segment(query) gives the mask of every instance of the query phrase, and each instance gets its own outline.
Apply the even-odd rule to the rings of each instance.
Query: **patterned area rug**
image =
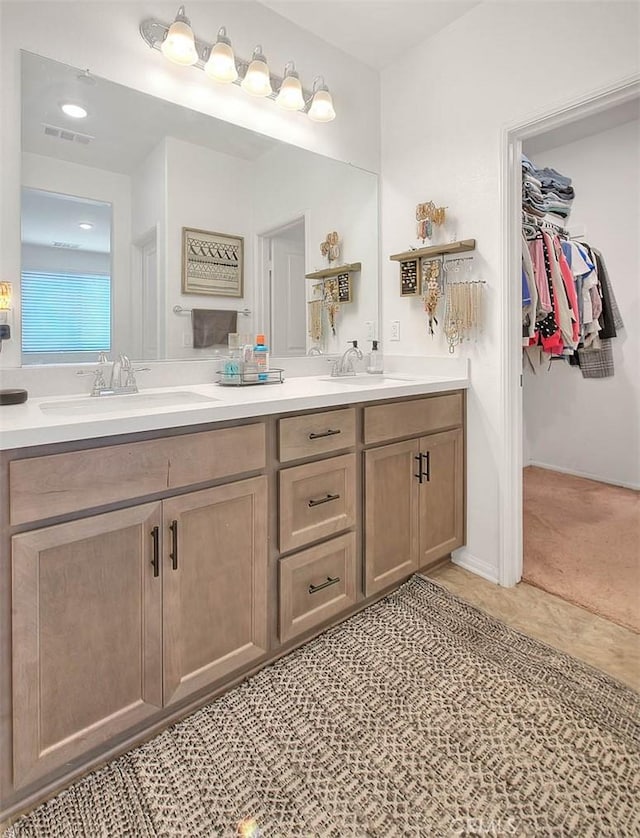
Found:
[[[193,837],[233,836],[241,819],[255,817],[264,838],[333,838],[478,835],[553,836],[639,836],[640,809],[638,805],[640,696],[603,674],[509,628],[422,577],[414,577],[397,592],[301,648],[160,735],[90,775],[16,822],[7,834],[10,838]]]

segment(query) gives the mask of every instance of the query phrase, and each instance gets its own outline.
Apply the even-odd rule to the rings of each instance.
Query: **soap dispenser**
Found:
[[[372,348],[368,357],[367,372],[371,374],[379,374],[383,373],[383,354],[379,347],[379,342],[376,340],[372,340]]]

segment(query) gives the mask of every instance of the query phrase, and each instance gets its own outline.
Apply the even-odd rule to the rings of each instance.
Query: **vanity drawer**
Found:
[[[279,475],[279,544],[281,553],[293,550],[319,539],[327,537],[352,527],[355,522],[355,454],[350,454],[282,470]]]
[[[260,423],[170,437],[14,461],[10,463],[10,523],[15,525],[104,505],[264,468],[266,464],[265,427]]]
[[[382,404],[364,408],[364,444],[376,443],[438,431],[458,426],[463,424],[463,391],[456,392],[397,403]]]
[[[329,411],[282,419],[279,422],[279,456],[281,462],[304,458],[348,448],[355,445],[355,408],[348,408]]]
[[[356,541],[354,533],[349,533],[279,561],[279,635],[282,642],[287,641],[340,613],[356,603]]]

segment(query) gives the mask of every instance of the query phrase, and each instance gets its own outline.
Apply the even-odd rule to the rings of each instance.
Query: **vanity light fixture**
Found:
[[[216,42],[210,50],[209,56],[204,68],[206,74],[215,80],[224,83],[234,83],[238,77],[234,54],[230,40],[227,35],[226,28],[224,26],[219,29]]]
[[[305,106],[305,102],[299,76],[295,68],[294,62],[288,62],[285,66],[284,77],[276,99],[276,104],[286,110],[303,110]]]
[[[309,118],[313,121],[318,122],[328,122],[334,120],[336,115],[331,95],[322,75],[314,78],[312,101],[308,113]]]
[[[88,111],[82,106],[76,103],[64,103],[60,106],[63,113],[68,116],[77,119],[82,119],[88,117]]]
[[[94,225],[90,222],[81,222],[77,225],[83,230],[88,230],[86,231],[93,229]]]
[[[305,90],[292,61],[287,63],[282,78],[271,73],[260,45],[256,46],[250,60],[235,55],[225,26],[219,28],[216,42],[212,44],[201,40],[195,36],[185,12],[185,6],[181,5],[173,23],[169,25],[155,18],[149,18],[140,23],[140,33],[147,46],[162,52],[172,62],[186,66],[190,65],[204,71],[213,80],[223,83],[235,83],[252,96],[270,98],[285,110],[306,112],[314,122],[328,122],[335,119],[336,114],[331,95],[323,77],[317,76],[312,90]]]
[[[258,97],[265,97],[271,95],[273,91],[271,85],[269,69],[261,45],[257,45],[254,50],[251,61],[241,83],[241,88],[251,95]]]
[[[193,65],[197,62],[199,57],[196,48],[194,35],[190,25],[190,21],[186,16],[184,5],[180,5],[174,21],[169,28],[161,45],[161,51],[166,58],[174,63],[185,66]]]

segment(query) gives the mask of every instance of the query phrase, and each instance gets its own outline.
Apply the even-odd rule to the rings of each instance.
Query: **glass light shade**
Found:
[[[192,65],[196,63],[198,59],[198,54],[195,45],[194,35],[187,21],[176,19],[169,29],[165,39],[161,46],[161,51],[166,58],[174,63],[185,66]]]
[[[336,115],[333,105],[331,94],[326,88],[321,88],[314,94],[311,106],[308,113],[309,118],[313,121],[320,122],[329,122],[335,119]]]
[[[205,66],[205,71],[208,76],[219,82],[226,83],[231,83],[235,81],[238,76],[233,49],[230,44],[224,42],[219,40],[212,48],[209,57]]]
[[[0,282],[0,310],[5,311],[10,310],[12,305],[12,283],[4,282]]]
[[[305,104],[300,81],[296,73],[285,76],[275,102],[284,109],[295,111],[303,109]]]
[[[261,47],[257,46],[253,54],[253,59],[249,65],[241,86],[245,91],[251,95],[261,97],[269,96],[272,92],[269,70],[264,56],[261,51]]]

